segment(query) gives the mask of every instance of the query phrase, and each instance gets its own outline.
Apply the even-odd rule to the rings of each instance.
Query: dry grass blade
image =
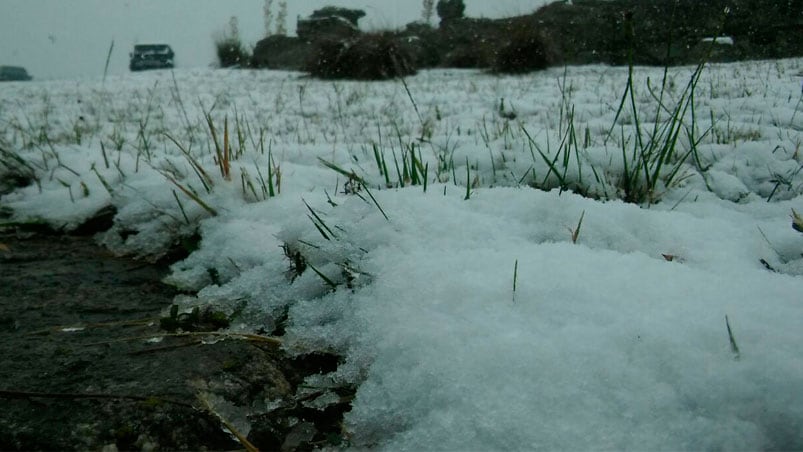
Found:
[[[223,176],[226,180],[230,180],[230,147],[229,142],[228,121],[226,117],[224,120],[224,140],[223,157],[221,163],[220,161]]]
[[[803,217],[801,217],[793,208],[792,210],[792,217],[793,221],[792,226],[796,231],[801,232],[803,233]]]
[[[147,402],[158,401],[191,408],[196,408],[192,405],[181,401],[154,396],[146,396],[123,394],[122,395],[102,393],[60,393],[38,392],[24,391],[4,390],[0,390],[0,398],[15,399],[43,398],[54,399],[69,399],[73,400],[80,399],[105,399],[130,400]]]
[[[312,265],[312,264],[308,263],[306,265],[314,271],[332,290],[336,290],[338,285],[330,278],[316,268]]]
[[[215,148],[216,160],[218,164],[221,174],[224,178],[228,179],[228,175],[227,170],[224,166],[224,152],[218,140],[217,133],[210,112],[206,112],[205,115],[206,120],[212,139]],[[224,124],[224,132],[227,132],[227,120]],[[225,137],[227,141],[227,137]]]
[[[726,314],[725,318],[727,331],[728,333],[731,351],[734,355],[734,359],[739,360],[740,356],[740,350],[736,342],[730,325],[728,316]]]
[[[207,411],[218,419],[228,431],[232,433],[240,444],[244,447],[247,452],[259,452],[259,449],[255,446],[241,433],[225,418],[218,412],[217,412],[209,401],[205,394],[199,393],[197,397]]]
[[[360,177],[353,171],[349,171],[342,168],[335,164],[318,157],[318,159],[322,164],[328,168],[333,170],[347,177],[351,180],[353,180],[363,185],[367,185],[364,179]]]
[[[281,339],[269,336],[264,336],[256,334],[248,333],[220,332],[185,332],[181,333],[175,333],[155,334],[131,337],[107,341],[82,344],[86,346],[106,345],[111,343],[158,339],[170,337],[174,337],[178,338],[189,337],[193,338],[198,337],[214,337],[222,339],[230,339],[245,340],[250,342],[263,343],[271,346],[278,347],[282,345]]]
[[[577,225],[575,229],[569,229],[571,232],[572,243],[576,243],[578,239],[585,212],[583,210],[580,217]]]
[[[142,350],[133,351],[126,354],[130,356],[135,356],[155,353],[174,350],[176,349],[194,346],[199,345],[203,345],[203,341],[199,339],[179,344],[168,345],[159,347],[153,347]]]
[[[513,285],[513,301],[515,302],[516,291],[517,287],[518,269],[518,259],[516,259],[514,264]]]
[[[213,184],[213,180],[203,168],[200,164],[191,154],[191,153],[174,138],[166,132],[164,135],[178,147],[179,149],[185,156],[190,163],[196,173],[203,184],[207,192],[210,192]]]
[[[89,329],[116,327],[146,326],[158,322],[160,318],[147,318],[143,319],[129,320],[110,322],[91,323],[80,325],[64,326],[64,325],[31,331],[24,334],[28,335],[35,335],[46,334],[54,332],[63,332],[65,333],[81,331]]]
[[[218,215],[217,211],[202,200],[194,193],[180,184],[176,180],[169,176],[165,175],[166,178],[180,189],[184,193],[194,201],[205,210],[213,216],[217,216]]]

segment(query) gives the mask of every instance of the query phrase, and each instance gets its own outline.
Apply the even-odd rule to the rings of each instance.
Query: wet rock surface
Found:
[[[289,360],[276,344],[199,335],[166,337],[159,320],[169,308],[175,292],[160,282],[168,268],[111,256],[89,237],[38,234],[0,230],[0,407],[0,450],[174,450],[212,450],[241,449],[245,446],[224,428],[224,419],[256,447],[265,450],[305,450],[341,442],[340,421],[348,403],[318,410],[306,408],[294,394],[306,375],[331,370],[337,360],[331,356]],[[211,411],[198,395],[208,400]]]

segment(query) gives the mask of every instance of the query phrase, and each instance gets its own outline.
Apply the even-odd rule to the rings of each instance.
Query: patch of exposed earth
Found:
[[[0,229],[0,427],[0,450],[220,450],[243,449],[246,442],[235,439],[232,429],[260,450],[305,450],[336,445],[344,438],[339,423],[349,406],[347,393],[342,402],[323,409],[308,408],[295,393],[305,376],[335,370],[337,357],[319,355],[290,360],[275,342],[246,340],[200,334],[167,336],[160,324],[176,293],[160,281],[167,271],[166,264],[150,264],[113,256],[88,237],[24,232],[16,228]]]

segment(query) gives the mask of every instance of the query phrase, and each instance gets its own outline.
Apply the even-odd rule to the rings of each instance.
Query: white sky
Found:
[[[171,44],[176,53],[177,65],[184,67],[206,66],[214,62],[213,36],[224,31],[231,15],[238,18],[242,38],[247,45],[252,45],[264,35],[263,0],[1,0],[0,8],[0,65],[23,65],[37,79],[95,76],[103,73],[107,52],[113,39],[115,44],[109,70],[110,74],[126,73],[128,52],[134,43],[163,42]],[[366,10],[367,15],[360,23],[367,28],[399,27],[421,17],[421,0],[288,0],[287,30],[294,33],[296,16],[307,16],[314,10],[330,4]],[[530,12],[544,4],[545,0],[466,0],[466,14],[472,16],[501,17]],[[274,15],[277,10],[278,0],[274,0]]]

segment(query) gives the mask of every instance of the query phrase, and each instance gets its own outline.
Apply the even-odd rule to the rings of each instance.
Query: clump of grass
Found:
[[[235,123],[235,132],[240,147],[235,150],[231,143],[228,119],[224,118],[222,138],[222,143],[210,111],[205,111],[204,114],[214,150],[214,160],[223,181],[232,181],[232,161],[243,156],[246,139],[246,130],[252,130],[243,120],[237,119]],[[258,194],[256,184],[245,168],[240,167],[240,181],[244,197],[250,192],[253,200],[265,200],[275,196],[281,191],[281,170],[273,159],[272,150],[269,145],[267,160],[268,164],[267,179],[263,175],[258,165],[254,163],[260,189]],[[171,135],[164,133],[166,137],[175,144],[185,157],[198,178],[207,194],[212,192],[216,181],[190,151]],[[163,175],[182,192],[211,215],[216,217],[217,211],[202,199],[198,192],[190,184],[179,182],[179,175],[172,172],[163,171]],[[255,147],[264,153],[264,135],[260,135],[259,142]],[[185,221],[189,222],[183,206],[178,198],[176,199]]]
[[[408,52],[398,45],[390,33],[369,33],[350,40],[322,40],[318,45],[306,67],[306,71],[316,78],[331,79],[382,80],[414,74],[416,71],[412,63],[412,59]]]
[[[218,138],[216,128],[210,112],[206,112],[205,116],[210,133],[212,137],[213,144],[215,148],[216,160],[222,176],[225,180],[231,180],[230,169],[231,154],[229,144],[228,122],[228,118],[224,119],[224,128],[223,143],[222,148]]]
[[[537,143],[525,128],[521,127],[529,144],[534,164],[545,164],[547,169],[544,175],[536,178],[536,168],[532,168],[532,185],[547,190],[559,187],[561,191],[570,190],[587,197],[617,197],[627,202],[648,205],[659,201],[666,190],[681,183],[688,175],[683,170],[687,162],[692,161],[698,170],[704,172],[707,168],[700,160],[696,147],[713,129],[713,125],[706,130],[700,131],[696,124],[695,92],[707,60],[703,59],[694,69],[687,83],[673,102],[669,101],[674,82],[669,75],[669,67],[665,65],[660,85],[656,87],[647,80],[647,89],[655,107],[655,114],[646,114],[635,96],[634,68],[631,45],[627,80],[613,121],[604,141],[605,146],[614,135],[621,118],[628,116],[633,127],[619,126],[622,166],[621,173],[609,183],[610,175],[606,177],[593,166],[587,164],[582,151],[590,145],[589,129],[580,140],[574,122],[574,109],[568,100],[565,83],[561,87],[562,96],[560,118],[559,143],[554,153],[547,134],[546,150]],[[594,181],[584,180],[584,168],[590,168]],[[632,42],[632,18],[624,26]],[[607,188],[615,184],[615,193]],[[667,49],[672,48],[670,35]]]
[[[683,178],[681,170],[686,161],[693,158],[698,168],[703,169],[697,151],[697,145],[712,130],[711,128],[698,135],[696,124],[695,95],[696,88],[716,40],[712,41],[708,51],[695,68],[675,104],[665,104],[672,81],[668,77],[669,67],[665,65],[659,90],[655,90],[648,81],[648,91],[657,104],[655,114],[651,119],[652,127],[644,126],[634,93],[634,76],[633,51],[634,41],[632,17],[626,19],[625,28],[630,44],[628,63],[628,78],[613,123],[606,139],[610,138],[620,116],[627,106],[633,118],[635,139],[632,148],[628,150],[626,140],[622,139],[622,159],[624,167],[619,187],[626,202],[651,204],[658,201],[662,195],[660,191],[679,183]],[[681,132],[685,132],[689,148],[681,151],[679,144]],[[667,61],[672,47],[672,37],[671,32],[667,40]],[[686,124],[686,115],[690,115],[690,125]]]
[[[319,157],[318,160],[326,167],[338,173],[347,177],[349,186],[354,187],[348,192],[358,196],[365,201],[365,199],[359,194],[363,190],[370,198],[373,203],[387,221],[391,221],[384,210],[373,195],[368,187],[367,182],[361,177],[356,174],[353,170],[349,171],[331,162],[329,162]]]
[[[549,191],[554,188],[558,188],[560,192],[571,191],[589,198],[609,198],[605,179],[595,167],[588,164],[581,148],[585,143],[581,144],[577,137],[576,128],[574,124],[574,111],[572,107],[566,115],[561,115],[561,130],[557,149],[553,152],[553,147],[547,134],[546,150],[537,142],[522,124],[521,129],[528,143],[534,165],[540,162],[547,166],[547,170],[542,176],[538,176],[534,167],[530,170],[531,174],[525,174],[521,180],[531,178],[530,186]],[[590,171],[594,179],[594,183],[590,183],[588,179],[584,179],[583,169],[586,165],[590,166]]]
[[[423,163],[420,147],[418,147],[418,154],[416,154],[416,144],[411,144],[401,150],[401,163],[397,158],[396,153],[392,151],[398,187],[413,186],[423,185],[423,191],[426,191],[428,174],[428,163]],[[384,155],[381,157],[384,170],[387,171]]]
[[[414,142],[410,143],[405,143],[399,134],[399,143],[401,147],[401,160],[395,150],[392,146],[391,150],[395,175],[390,172],[388,161],[382,148],[376,143],[372,144],[373,156],[380,175],[383,179],[386,188],[402,188],[408,186],[423,186],[423,191],[426,192],[428,184],[429,170],[429,163],[424,161],[421,146]]]
[[[324,251],[324,247],[315,244],[315,239],[303,240],[299,238],[285,241],[281,246],[283,252],[289,263],[289,269],[284,273],[288,280],[292,283],[308,269],[312,270],[324,284],[327,291],[335,291],[344,286],[351,290],[363,282],[368,274],[364,273],[347,258],[343,258],[343,254]],[[326,214],[314,208],[302,199],[308,212],[307,217],[312,223],[321,238],[329,243],[329,247],[334,246],[342,251],[344,247],[354,249],[353,244],[348,244],[350,240],[347,229],[341,226],[327,222]],[[328,199],[329,204],[333,207],[339,206]],[[362,252],[366,251],[360,248]]]
[[[684,163],[691,157],[699,161],[696,145],[700,141],[695,136],[694,116],[695,90],[705,65],[701,62],[693,72],[678,101],[673,105],[665,105],[668,86],[668,68],[665,68],[660,88],[657,92],[648,87],[658,103],[651,128],[644,126],[635,98],[633,82],[633,65],[629,66],[628,79],[614,121],[608,134],[609,139],[620,116],[628,103],[634,124],[634,138],[632,148],[628,150],[626,140],[621,140],[623,169],[619,186],[624,201],[635,203],[653,203],[658,201],[662,194],[660,190],[678,183],[682,178],[680,171]],[[679,139],[684,130],[689,142],[689,149],[680,150]],[[691,113],[692,126],[686,126],[685,119],[687,113]]]
[[[0,169],[5,168],[9,174],[3,175],[3,179],[0,183],[0,193],[4,192],[4,185],[9,185],[13,187],[27,186],[30,182],[34,182],[41,188],[36,169],[35,164],[27,161],[14,152],[10,151],[3,143],[0,143]]]

